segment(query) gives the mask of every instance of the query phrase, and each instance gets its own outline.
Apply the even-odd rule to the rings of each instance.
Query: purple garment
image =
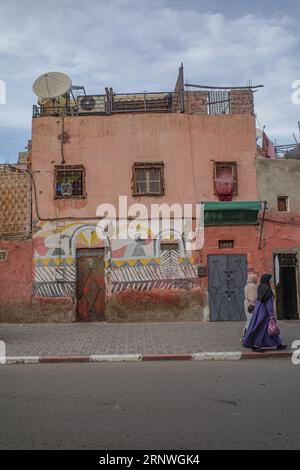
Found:
[[[260,348],[275,348],[281,344],[281,340],[280,336],[274,336],[272,337],[268,336],[268,325],[270,316],[274,314],[274,295],[265,303],[260,301],[256,301],[255,308],[252,315],[251,319],[243,340],[243,346],[247,348],[259,347]]]

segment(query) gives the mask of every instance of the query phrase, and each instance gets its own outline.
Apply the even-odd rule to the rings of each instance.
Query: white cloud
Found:
[[[233,16],[222,10],[212,13],[201,8],[200,2],[186,2],[184,9],[175,7],[176,2],[154,1],[113,0],[109,2],[92,0],[69,0],[42,2],[35,0],[20,1],[14,0],[2,0],[0,6],[0,79],[6,80],[8,105],[0,107],[0,128],[30,129],[31,107],[36,100],[31,91],[32,82],[40,73],[52,70],[61,70],[71,74],[74,84],[84,84],[88,92],[101,93],[107,85],[119,91],[168,90],[173,88],[179,64],[184,61],[186,77],[190,82],[223,85],[244,85],[250,79],[255,83],[262,83],[266,86],[255,94],[256,109],[260,122],[266,125],[271,138],[283,141],[291,140],[291,134],[296,131],[300,107],[291,103],[291,82],[300,78],[298,59],[300,37],[297,19],[293,16],[274,14],[270,16],[240,11],[238,16]]]

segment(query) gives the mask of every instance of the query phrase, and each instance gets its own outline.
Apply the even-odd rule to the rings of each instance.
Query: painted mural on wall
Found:
[[[173,249],[164,249],[160,244],[166,237],[163,233],[159,239],[153,240],[150,235],[148,239],[139,241],[99,238],[96,231],[97,221],[84,222],[80,221],[49,221],[45,222],[39,222],[35,225],[33,238],[34,242],[34,295],[45,297],[76,296],[76,250],[82,248],[103,248],[105,255],[105,276],[107,293],[117,293],[127,289],[146,290],[156,288],[160,289],[193,288],[199,286],[195,254],[187,252],[182,240],[178,240],[178,246]]]

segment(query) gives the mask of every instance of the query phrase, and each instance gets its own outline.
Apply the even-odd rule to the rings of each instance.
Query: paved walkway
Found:
[[[187,354],[201,352],[223,352],[245,350],[241,346],[240,339],[244,324],[243,322],[232,322],[212,323],[138,323],[118,324],[96,323],[50,324],[0,324],[0,339],[6,343],[6,355],[11,356],[68,356],[91,355],[111,355],[134,354],[148,355]],[[293,341],[300,338],[300,321],[285,322],[279,322],[284,343],[290,348]]]

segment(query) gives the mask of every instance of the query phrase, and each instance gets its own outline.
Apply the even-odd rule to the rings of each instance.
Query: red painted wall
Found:
[[[211,226],[205,227],[205,236],[203,249],[199,252],[198,257],[199,263],[204,264],[208,267],[208,255],[229,254],[243,254],[247,255],[248,272],[255,271],[259,268],[258,263],[259,254],[258,253],[259,232],[260,228],[256,225],[248,226],[239,225],[241,226]],[[219,240],[234,240],[234,248],[223,249],[219,249]],[[205,278],[201,278],[201,284],[207,287],[208,279],[206,276]]]
[[[285,213],[287,214],[278,214],[270,212],[266,217],[264,224],[263,232],[262,249],[260,253],[260,259],[258,262],[262,265],[265,272],[272,272],[273,266],[273,256],[275,252],[280,252],[280,250],[292,251],[298,251],[298,263],[300,263],[300,215]],[[299,286],[299,293],[300,291],[300,284]]]
[[[26,312],[30,310],[32,287],[32,260],[33,252],[32,241],[6,241],[0,240],[0,250],[8,250],[7,260],[0,262],[0,321],[13,321],[22,315],[26,317]]]
[[[248,272],[255,272],[259,275],[268,272],[273,273],[273,256],[276,251],[285,250],[298,250],[300,253],[300,216],[288,214],[271,213],[266,215],[266,219],[263,226],[261,249],[258,250],[261,225],[249,226],[235,226],[223,227],[211,226],[205,228],[205,240],[203,249],[199,252],[198,256],[199,262],[207,265],[207,256],[211,254],[246,254],[248,263]],[[218,249],[218,240],[234,240],[234,249]],[[207,286],[207,278],[201,278],[201,284]]]

